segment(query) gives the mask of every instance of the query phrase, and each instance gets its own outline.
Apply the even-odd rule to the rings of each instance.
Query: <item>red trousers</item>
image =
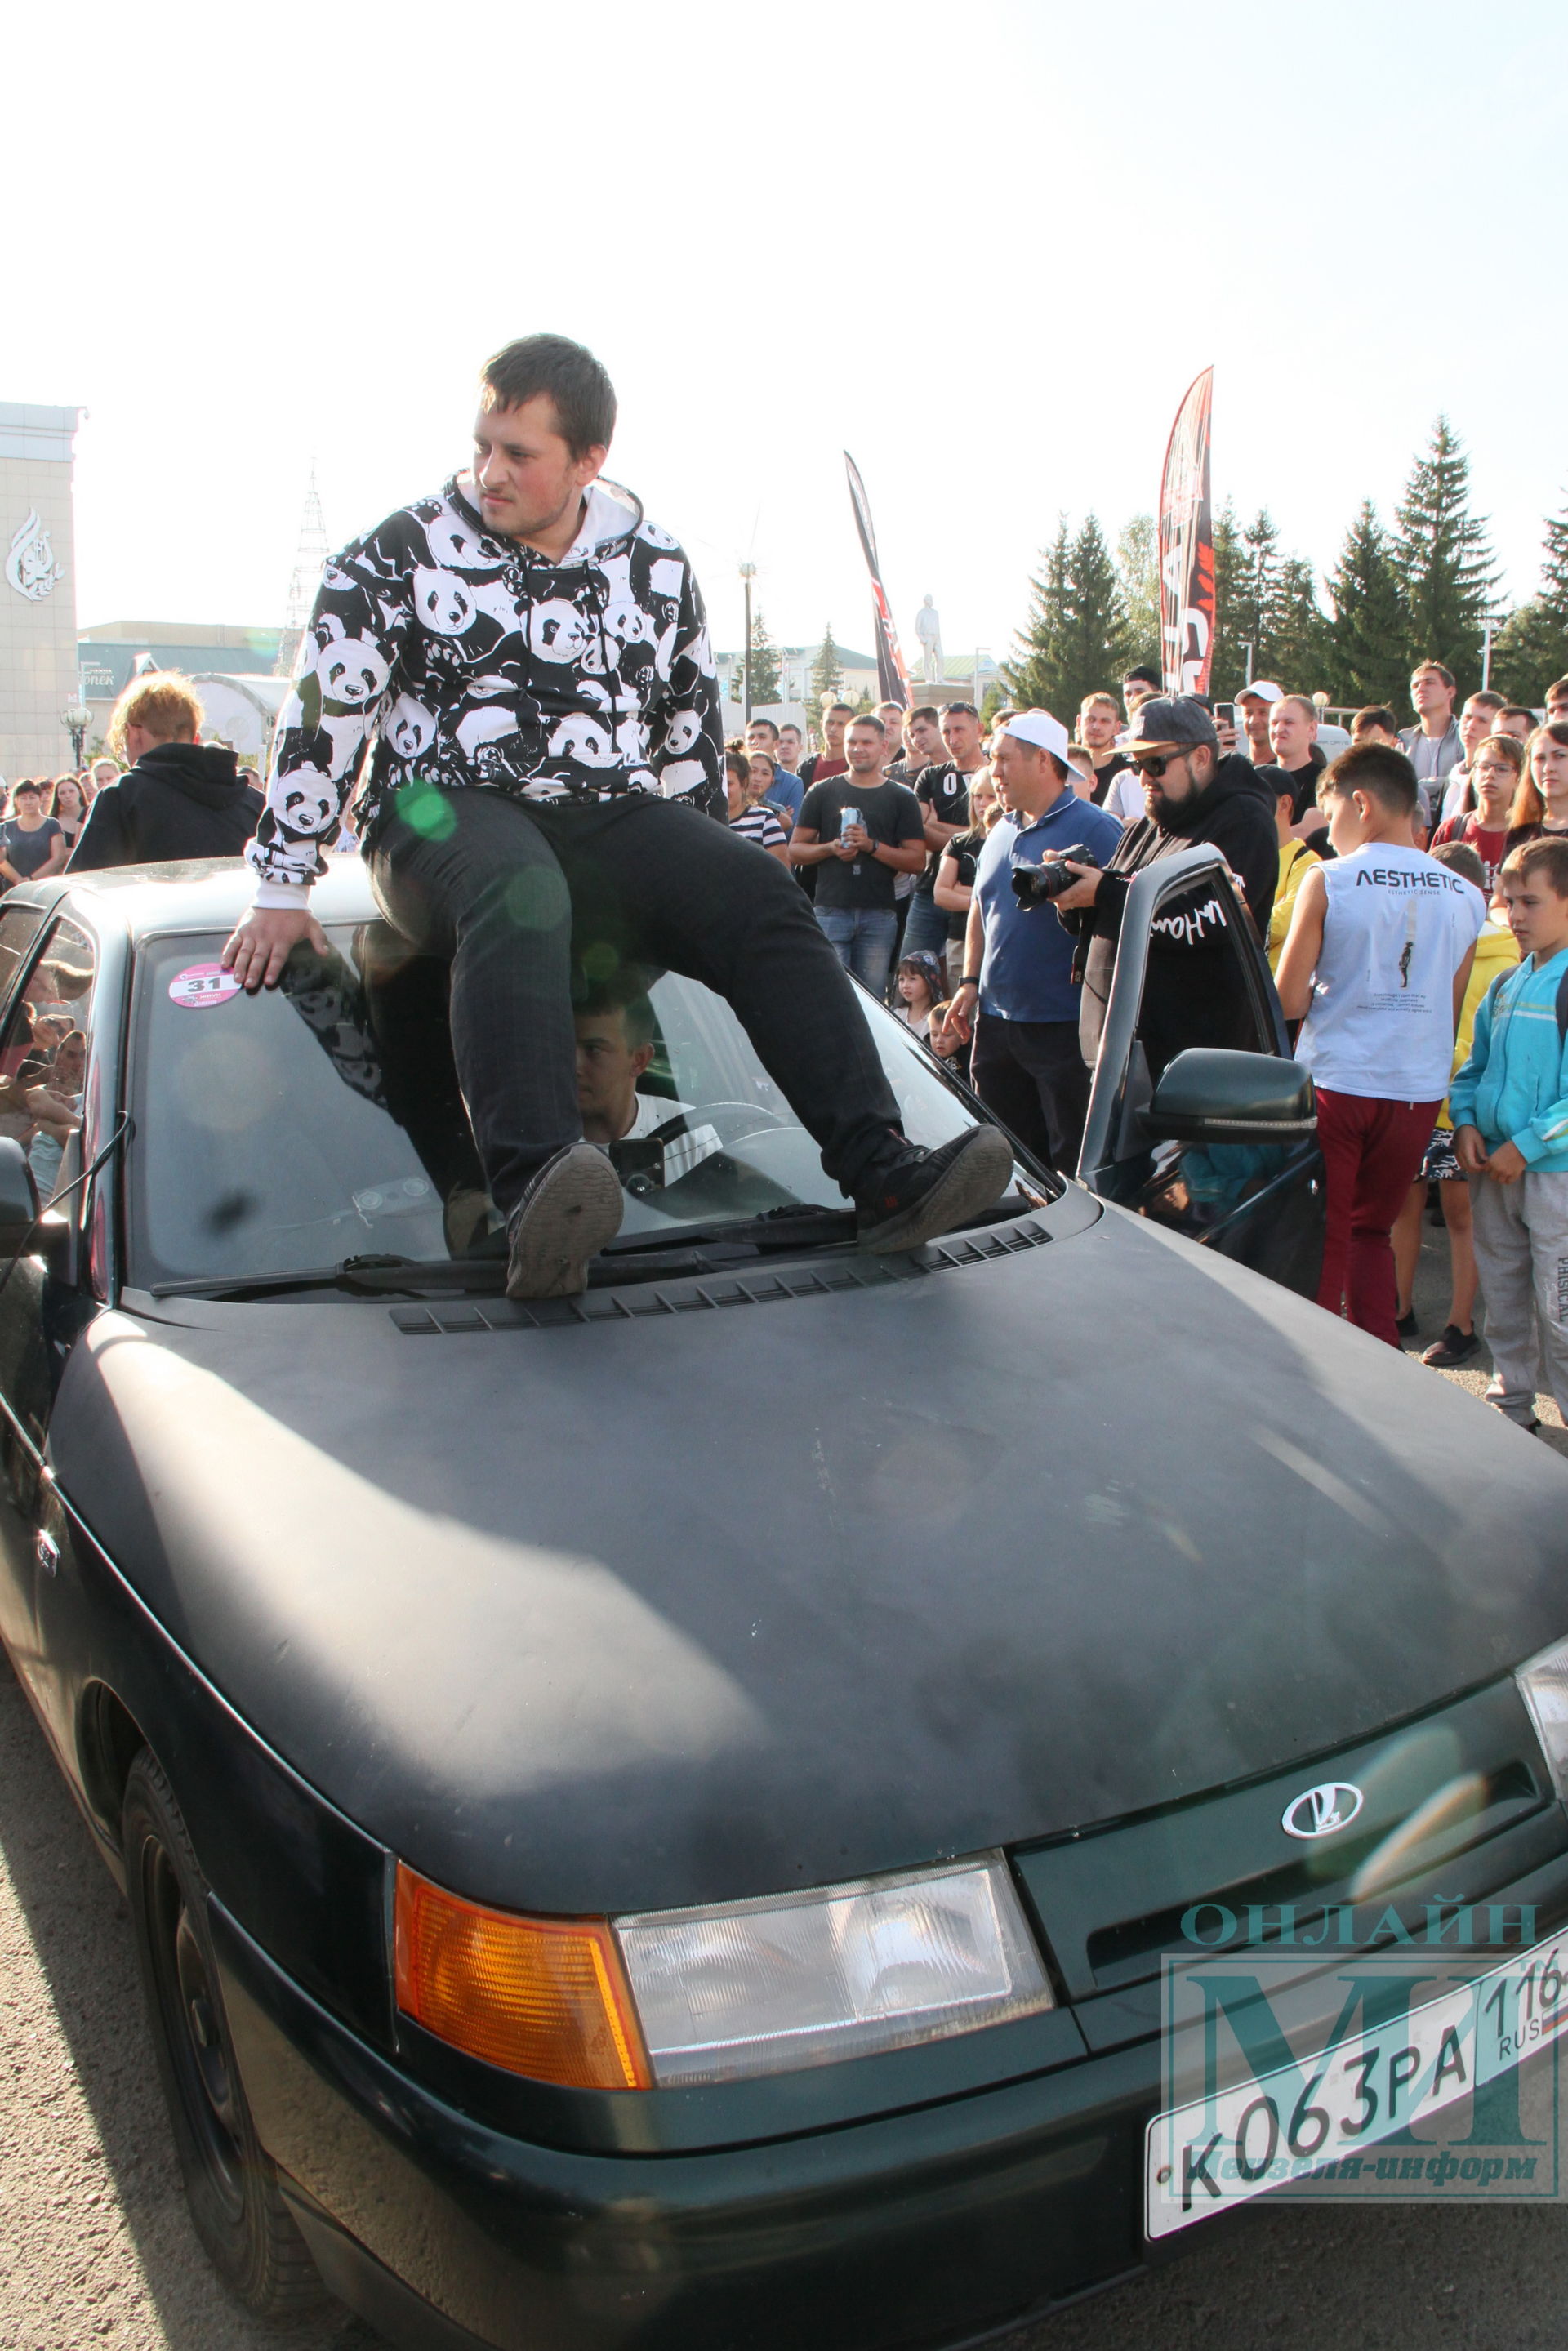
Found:
[[[1397,1348],[1396,1270],[1390,1236],[1395,1219],[1418,1174],[1441,1102],[1409,1103],[1335,1092],[1317,1088],[1318,1139],[1324,1161],[1326,1197],[1325,1240],[1318,1303],[1335,1314],[1344,1311],[1354,1324]]]

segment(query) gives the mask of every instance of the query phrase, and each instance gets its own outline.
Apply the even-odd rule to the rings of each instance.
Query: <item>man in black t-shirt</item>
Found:
[[[948,756],[945,760],[926,766],[915,779],[915,791],[920,803],[928,859],[915,884],[904,935],[904,953],[924,949],[942,956],[946,939],[946,915],[935,905],[933,893],[940,860],[949,841],[967,828],[969,820],[968,792],[969,780],[985,766],[980,719],[972,704],[961,702],[944,706],[940,716],[940,733]]]
[[[789,844],[791,863],[817,869],[816,913],[819,923],[845,968],[875,996],[883,998],[896,932],[894,883],[898,873],[918,872],[925,862],[925,848],[920,805],[906,786],[882,778],[886,731],[879,718],[856,717],[843,737],[848,773],[809,789]]]

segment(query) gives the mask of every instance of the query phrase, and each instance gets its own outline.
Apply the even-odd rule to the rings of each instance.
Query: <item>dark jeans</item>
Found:
[[[976,1022],[969,1081],[986,1105],[1047,1165],[1070,1175],[1076,1169],[1090,1097],[1091,1077],[1081,1053],[1077,1021],[1035,1022],[1014,1020],[981,1013]]]
[[[622,962],[676,970],[729,1000],[763,1064],[820,1147],[826,1174],[852,1195],[869,1188],[901,1147],[900,1113],[855,992],[788,871],[722,824],[682,805],[636,794],[586,808],[527,804],[487,788],[446,793],[434,808],[438,827],[420,833],[396,813],[368,851],[371,879],[388,920],[420,949],[451,960],[451,1046],[492,1200],[507,1215],[543,1161],[580,1136],[572,1014],[574,966],[602,980]]]

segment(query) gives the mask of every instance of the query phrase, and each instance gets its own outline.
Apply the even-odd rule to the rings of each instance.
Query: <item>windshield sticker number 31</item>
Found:
[[[241,983],[219,963],[210,962],[185,967],[170,981],[168,992],[171,1001],[183,1009],[203,1010],[223,1004],[241,991]]]

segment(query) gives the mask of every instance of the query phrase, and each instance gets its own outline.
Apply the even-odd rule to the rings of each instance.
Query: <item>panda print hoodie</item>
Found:
[[[719,691],[702,600],[687,558],[674,540],[644,519],[639,501],[614,485],[591,486],[577,541],[559,559],[488,534],[457,476],[440,494],[400,510],[328,563],[277,729],[265,810],[248,851],[262,906],[302,904],[336,833],[369,737],[377,737],[358,810],[361,833],[371,844],[401,790],[416,782],[443,790],[482,785],[534,801],[591,803],[634,791],[683,799],[721,819],[727,814]]]

